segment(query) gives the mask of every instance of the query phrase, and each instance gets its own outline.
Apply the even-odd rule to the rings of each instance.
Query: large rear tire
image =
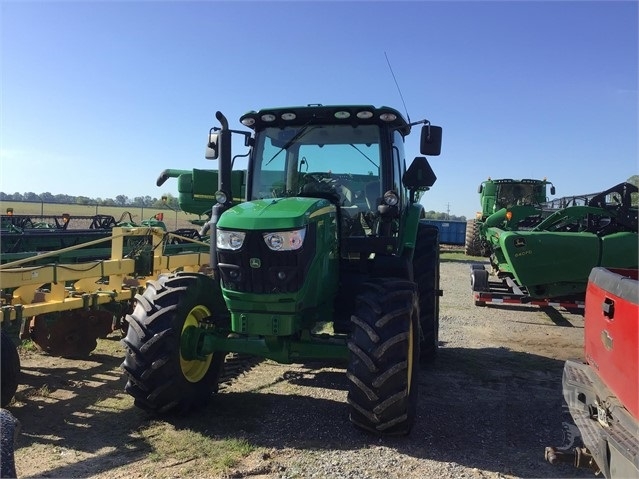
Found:
[[[226,353],[218,352],[209,355],[202,360],[185,360],[181,353],[181,335],[186,326],[197,326],[201,321],[219,318],[228,326],[228,313],[217,283],[209,277],[198,274],[180,274],[173,276],[161,277],[157,280],[148,282],[144,293],[136,295],[136,305],[133,313],[126,317],[129,325],[125,339],[126,356],[122,366],[128,378],[125,389],[135,400],[135,405],[149,412],[161,414],[172,412],[180,414],[207,404],[212,394],[217,391]]]
[[[476,218],[467,221],[465,238],[465,254],[468,256],[481,256],[480,252],[479,241],[479,230]]]
[[[419,321],[421,330],[420,337],[420,360],[425,363],[434,360],[437,356],[439,344],[439,311],[440,289],[439,240],[439,229],[435,226],[420,222],[418,228],[415,249],[413,259],[413,272],[419,295]]]
[[[490,257],[492,252],[490,243],[480,235],[480,223],[475,219],[467,221],[465,241],[465,254],[469,256],[486,257]]]
[[[353,424],[365,430],[388,435],[404,435],[409,433],[415,419],[418,394],[419,338],[419,310],[417,288],[414,282],[395,278],[378,278],[364,284],[362,293],[357,296],[355,313],[352,317],[353,329],[348,344],[351,353],[346,375],[350,381],[347,401],[350,406],[350,419]]]
[[[1,358],[0,371],[0,385],[1,407],[7,406],[13,398],[17,390],[19,383],[20,368],[21,368],[19,356],[16,345],[8,334],[2,329],[0,332],[0,354]]]

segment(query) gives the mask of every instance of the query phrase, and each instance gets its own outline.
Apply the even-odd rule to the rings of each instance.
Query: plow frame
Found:
[[[2,302],[0,319],[3,327],[10,327],[6,322],[20,321],[23,334],[27,328],[27,323],[32,317],[49,313],[83,309],[97,308],[105,304],[116,302],[130,302],[144,287],[141,283],[147,279],[156,279],[160,274],[181,271],[193,272],[206,270],[210,256],[208,252],[183,252],[175,254],[166,254],[165,239],[173,237],[208,249],[208,243],[167,233],[158,227],[136,227],[128,228],[118,227],[113,229],[111,236],[98,240],[0,265],[0,287],[2,291]],[[111,241],[111,253],[109,258],[99,260],[69,264],[54,262],[49,264],[29,265],[36,257],[40,263],[43,259],[101,243]],[[148,241],[142,250],[140,254],[152,257],[150,266],[125,250],[125,239],[135,237]]]

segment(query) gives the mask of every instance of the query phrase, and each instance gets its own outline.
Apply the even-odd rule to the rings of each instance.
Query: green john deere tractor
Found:
[[[351,422],[361,428],[383,434],[408,434],[415,419],[418,390],[417,374],[420,361],[433,359],[437,353],[439,321],[439,244],[437,228],[422,221],[423,209],[419,202],[420,195],[434,184],[436,177],[425,157],[416,157],[406,170],[403,142],[413,126],[421,124],[420,153],[431,156],[440,154],[442,129],[425,120],[409,124],[398,111],[388,107],[311,105],[303,107],[276,108],[249,112],[239,119],[250,131],[231,130],[220,111],[215,115],[221,125],[210,130],[206,158],[218,160],[218,185],[209,185],[208,194],[215,198],[206,231],[211,235],[211,274],[175,274],[150,281],[128,320],[130,324],[125,340],[126,356],[122,366],[128,377],[126,391],[134,397],[136,406],[153,413],[188,410],[206,404],[217,387],[227,353],[247,354],[286,363],[301,363],[312,360],[345,361]],[[242,135],[249,150],[247,172],[232,171],[231,135]],[[185,173],[177,169],[160,177],[178,177]],[[205,188],[196,188],[198,197],[206,196]]]
[[[468,220],[466,228],[465,247],[465,254],[471,256],[481,256],[488,257],[491,253],[490,244],[485,235],[484,226],[491,216],[513,206],[520,206],[519,211],[522,219],[535,217],[541,209],[539,205],[548,201],[547,194],[547,186],[550,185],[550,194],[555,195],[555,187],[548,180],[526,179],[517,180],[509,179],[494,179],[489,178],[480,184],[478,191],[480,198],[481,211],[476,213],[476,218]],[[510,222],[510,227],[516,229],[520,227],[525,229],[535,225],[514,222]]]

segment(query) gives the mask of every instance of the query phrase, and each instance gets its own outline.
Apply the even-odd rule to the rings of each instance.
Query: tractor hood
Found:
[[[283,230],[300,228],[308,224],[316,218],[330,214],[335,215],[336,207],[325,199],[298,197],[290,197],[286,198],[277,198],[258,200],[239,204],[226,211],[219,220],[217,226],[222,229],[245,230]]]

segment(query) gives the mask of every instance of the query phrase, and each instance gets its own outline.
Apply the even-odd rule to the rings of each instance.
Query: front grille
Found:
[[[268,248],[263,239],[261,231],[248,231],[242,248],[237,251],[218,250],[218,264],[221,275],[223,287],[234,291],[252,293],[294,293],[300,289],[307,274],[316,249],[315,244],[316,232],[314,223],[308,227],[303,247],[295,251],[273,251]]]

